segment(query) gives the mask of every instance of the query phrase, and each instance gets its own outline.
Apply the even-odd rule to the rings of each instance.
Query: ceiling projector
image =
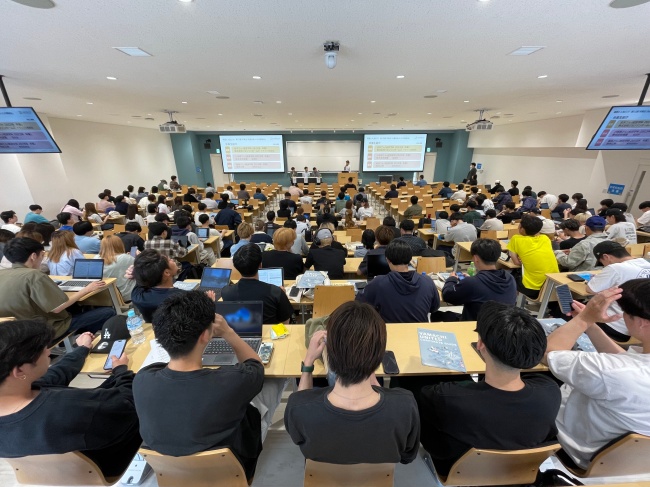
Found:
[[[335,69],[337,62],[337,55],[339,51],[340,47],[339,42],[335,41],[326,41],[323,46],[325,53],[325,63],[328,69]]]
[[[479,119],[472,123],[466,125],[466,130],[467,132],[483,130],[492,130],[494,125],[492,121],[487,120],[483,117],[484,109],[482,110],[478,110],[480,113]]]
[[[164,123],[159,126],[159,131],[162,133],[186,133],[186,129],[185,125],[179,123],[173,118],[173,114],[179,112],[167,110],[163,110],[163,112],[167,113],[170,119],[169,121]]]

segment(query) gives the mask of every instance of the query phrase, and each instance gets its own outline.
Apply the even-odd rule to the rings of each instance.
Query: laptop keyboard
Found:
[[[94,282],[96,282],[92,280],[70,280],[66,281],[63,281],[61,285],[61,286],[66,287],[80,287],[82,288]]]
[[[225,340],[211,340],[204,351],[204,355],[229,354],[234,354],[234,351],[229,343]],[[256,351],[259,347],[261,340],[260,338],[243,338],[244,342],[248,344],[252,349]]]

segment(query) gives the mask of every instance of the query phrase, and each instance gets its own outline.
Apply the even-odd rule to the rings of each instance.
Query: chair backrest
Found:
[[[551,219],[551,210],[549,209],[541,209],[541,214],[544,218],[549,219]]]
[[[214,229],[221,231],[225,231],[229,230],[229,229],[228,225],[214,225]]]
[[[442,485],[467,486],[476,486],[530,484],[534,483],[540,465],[550,456],[560,449],[559,443],[547,446],[532,449],[508,451],[471,449],[455,462],[446,478],[440,478]]]
[[[248,485],[245,473],[241,465],[229,448],[201,452],[192,455],[177,457],[164,455],[150,450],[143,449],[139,451],[155,472],[157,481],[159,487],[176,487],[185,485],[193,487],[247,487]]]
[[[420,275],[423,271],[428,274],[431,273],[446,272],[446,263],[444,257],[418,257],[416,270]]]
[[[125,225],[119,224],[114,224],[113,231],[116,233],[120,233],[125,231]]]
[[[105,478],[97,465],[86,456],[78,452],[70,452],[62,454],[38,455],[16,458],[5,459],[11,466],[14,471],[18,484],[24,484],[54,486],[107,486],[112,485],[118,481],[120,477]]]
[[[346,487],[350,486],[361,487],[392,487],[394,484],[394,474],[395,464],[355,464],[345,465],[317,462],[307,459],[305,465],[305,470],[304,487]]]
[[[642,257],[644,254],[644,244],[632,244],[625,247],[629,254],[634,257]]]
[[[362,229],[354,228],[349,228],[347,229],[346,230],[346,235],[350,237],[352,242],[360,242],[363,231]]]
[[[517,228],[513,229],[509,229],[508,232],[508,239],[511,239],[514,235],[518,235],[519,233],[519,229]]]
[[[481,231],[481,233],[480,237],[484,239],[490,239],[497,240],[497,231],[495,230],[483,230],[485,231]]]
[[[212,267],[217,268],[230,269],[232,270],[230,279],[233,281],[241,279],[241,275],[239,271],[234,267],[232,258],[221,258],[216,260]]]
[[[379,218],[374,217],[370,217],[365,220],[366,222],[366,229],[376,230],[378,226],[382,225],[379,219]]]
[[[398,211],[402,211],[407,209],[410,205],[410,201],[404,200],[405,201],[399,200],[398,203]]]
[[[588,468],[584,473],[580,472],[573,472],[582,477],[607,477],[611,476],[644,475],[648,473],[648,461],[650,458],[650,437],[633,433],[632,432],[610,446],[600,451],[592,460]]]
[[[646,255],[650,253],[650,244],[646,244],[644,250],[644,255]]]
[[[315,318],[329,315],[342,304],[349,301],[353,301],[355,298],[354,286],[350,285],[338,286],[332,286],[318,285],[314,291],[313,318]]]

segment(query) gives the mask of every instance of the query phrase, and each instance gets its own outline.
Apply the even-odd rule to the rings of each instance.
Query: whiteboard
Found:
[[[317,167],[319,171],[342,172],[346,160],[350,160],[350,167],[351,171],[359,171],[360,163],[360,159],[361,141],[286,141],[287,170],[294,166],[299,173],[306,165],[311,172],[313,167]]]

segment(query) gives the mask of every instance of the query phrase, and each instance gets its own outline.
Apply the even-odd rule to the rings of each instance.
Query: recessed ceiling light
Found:
[[[277,104],[281,104],[283,102],[279,100],[276,101]]]
[[[559,111],[561,112],[556,112],[556,114],[560,114],[563,112]]]
[[[222,113],[218,113],[218,116],[222,116],[223,114]]]
[[[41,99],[42,98],[34,97],[24,97],[23,99],[27,100],[31,100],[40,101]]]
[[[358,115],[362,115],[363,113],[362,112],[358,112]]]
[[[411,121],[407,119],[407,120],[404,121],[409,122]]]
[[[113,47],[113,49],[115,49],[121,52],[130,56],[137,57],[149,57],[153,56],[149,53],[137,47]]]
[[[540,79],[544,79],[548,77],[548,75],[541,75],[536,78]]]
[[[189,102],[185,101],[180,102],[183,104],[187,104]]]
[[[464,103],[468,103],[471,101],[467,100],[464,100]]]
[[[261,78],[262,77],[255,75],[257,76],[253,76],[253,79],[260,80]]]
[[[111,80],[117,80],[118,78],[111,76],[107,76],[106,79]]]
[[[82,117],[82,115],[77,115],[77,117]]]
[[[428,111],[427,115],[431,115],[433,113],[429,112]]]
[[[149,113],[146,115],[151,116],[153,115]]]
[[[402,79],[406,76],[402,75],[397,75],[396,78],[398,79]]]
[[[544,48],[546,46],[523,46],[509,53],[509,55],[518,56],[526,56],[534,53]]]
[[[85,104],[89,105],[93,105],[93,102],[88,102]]]
[[[484,2],[485,3],[491,1],[489,0],[477,0],[480,2]]]
[[[556,103],[561,103],[564,101],[562,100],[556,100]]]
[[[375,100],[371,100],[370,103],[376,103],[376,101]]]
[[[190,3],[194,0],[178,0],[179,2],[184,3]]]
[[[293,114],[290,112],[287,114],[290,116]]]

